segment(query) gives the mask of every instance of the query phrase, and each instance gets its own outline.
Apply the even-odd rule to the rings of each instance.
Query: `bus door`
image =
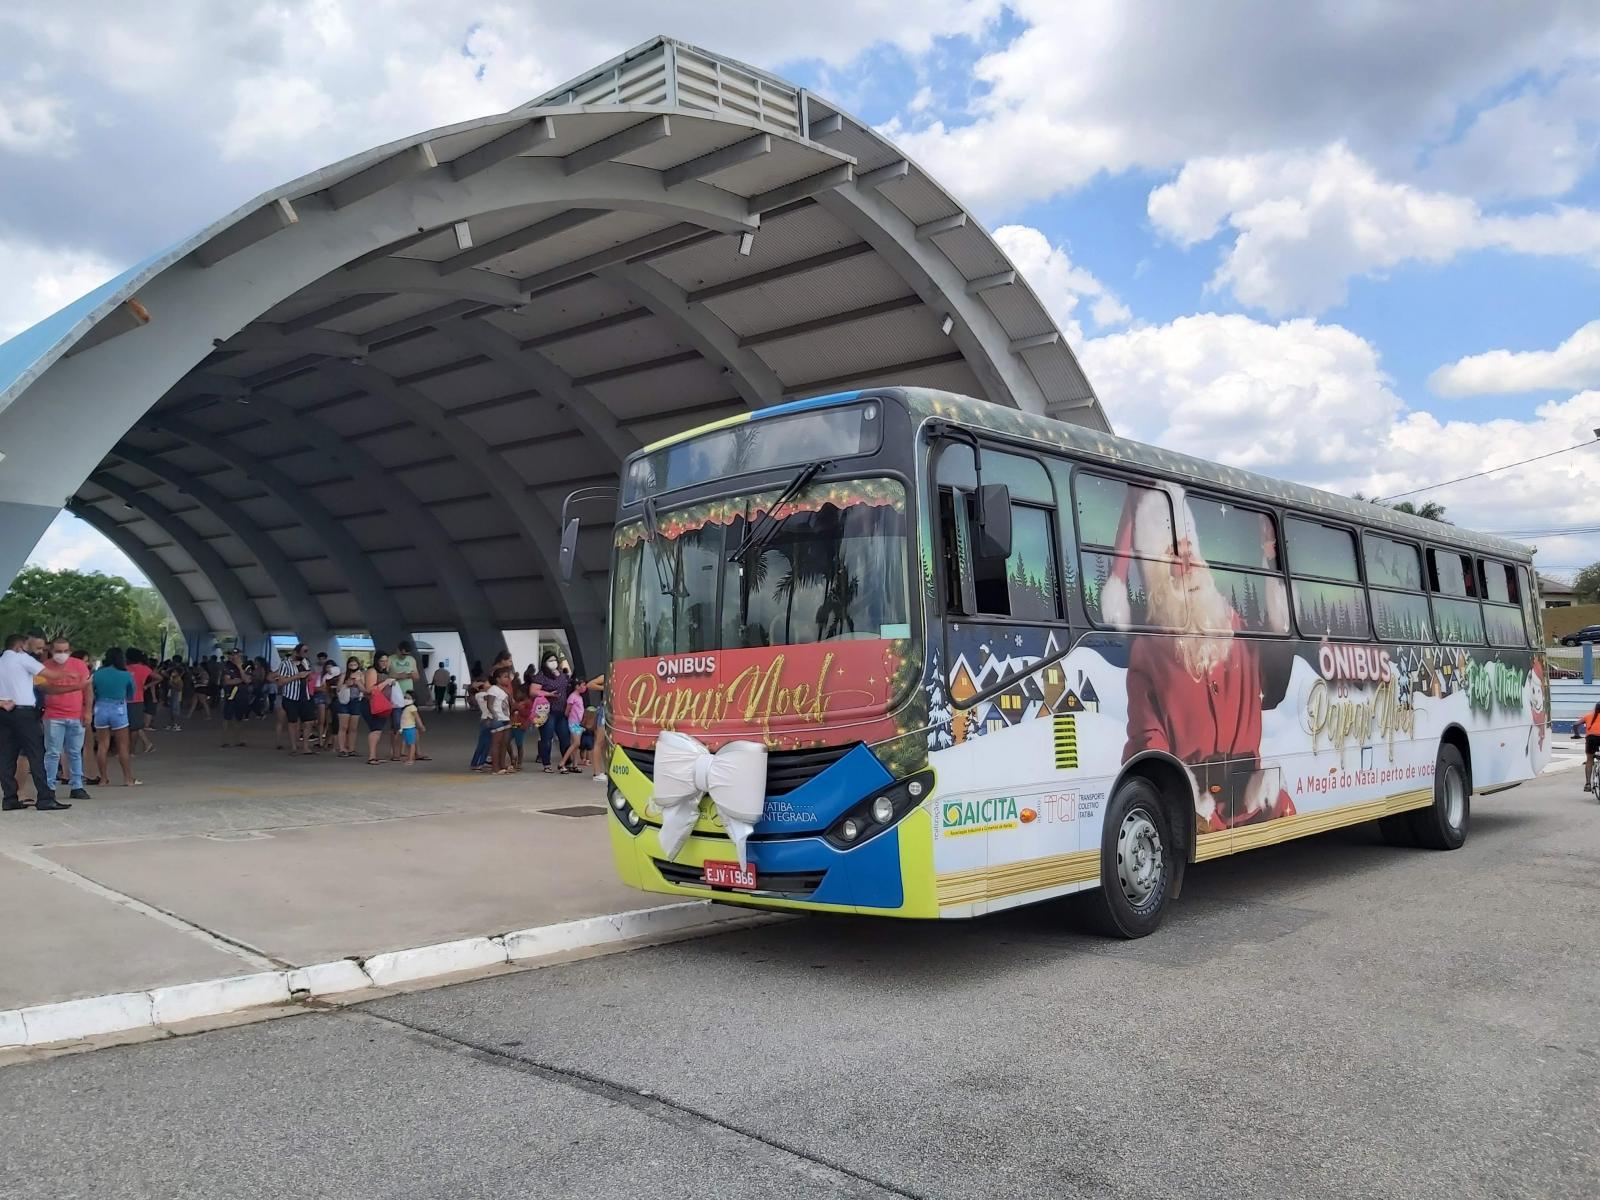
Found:
[[[1010,548],[1003,557],[986,553],[978,522],[978,480],[972,445],[944,440],[935,446],[932,485],[935,562],[929,629],[930,652],[943,679],[952,716],[949,740],[954,753],[935,756],[941,805],[935,819],[936,865],[941,875],[1077,851],[1076,803],[1068,804],[1057,775],[1058,733],[1053,717],[1065,692],[1062,656],[1070,648],[1063,601],[1059,506],[1050,473],[1039,457],[986,445],[981,448],[981,485],[1004,484],[1008,513],[984,516],[1009,518]],[[1003,899],[1006,886],[992,879],[983,899]]]

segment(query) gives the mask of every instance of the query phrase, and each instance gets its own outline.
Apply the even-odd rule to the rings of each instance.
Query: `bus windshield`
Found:
[[[656,514],[656,539],[641,521],[618,526],[613,587],[613,657],[620,659],[737,648],[805,644],[842,640],[910,637],[907,508],[904,487],[889,479],[861,479],[812,484],[783,506],[759,551],[731,563],[728,557],[778,498],[777,490],[701,503]]]

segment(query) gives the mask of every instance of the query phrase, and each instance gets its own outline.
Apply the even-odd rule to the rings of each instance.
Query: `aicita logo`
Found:
[[[1010,796],[978,800],[950,801],[942,807],[942,825],[945,835],[957,835],[986,832],[1016,828],[1022,819],[1016,798]]]
[[[658,660],[655,667],[655,672],[658,677],[671,681],[683,676],[710,675],[716,672],[716,656],[712,654],[665,657]]]

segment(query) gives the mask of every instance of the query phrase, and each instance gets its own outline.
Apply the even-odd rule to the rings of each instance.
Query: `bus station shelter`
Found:
[[[510,112],[419,133],[289,182],[132,268],[0,347],[0,584],[8,584],[59,511],[70,509],[121,548],[167,600],[194,655],[228,638],[258,654],[282,636],[333,648],[341,636],[367,635],[380,647],[417,635],[486,662],[514,630],[561,634],[582,660],[603,662],[610,532],[602,505],[588,510],[572,583],[558,576],[559,510],[570,490],[612,482],[629,452],[686,428],[798,397],[893,383],[939,387],[1106,430],[1106,417],[1070,346],[1025,280],[971,214],[885,138],[826,100],[751,66],[659,37]]]

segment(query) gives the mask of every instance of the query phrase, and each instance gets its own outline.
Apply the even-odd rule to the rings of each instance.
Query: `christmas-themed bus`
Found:
[[[1393,844],[1453,850],[1467,838],[1472,797],[1536,777],[1550,753],[1539,606],[1528,549],[1504,540],[946,392],[892,387],[794,402],[702,428],[640,450],[623,465],[614,535],[606,716],[609,833],[619,877],[645,891],[765,908],[925,918],[976,916],[1065,895],[1105,932],[1130,938],[1151,932],[1180,890],[1187,864],[1371,820]]]

